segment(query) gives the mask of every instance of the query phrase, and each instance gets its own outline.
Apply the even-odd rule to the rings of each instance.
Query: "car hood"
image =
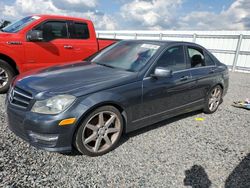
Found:
[[[48,95],[65,94],[71,94],[77,96],[81,96],[85,95],[102,90],[107,89],[129,83],[136,81],[137,77],[137,73],[130,72],[107,67],[100,65],[95,64],[91,64],[88,62],[80,62],[78,63],[72,63],[64,65],[60,65],[40,70],[29,72],[18,76],[16,79],[14,84],[21,88],[34,94],[34,95],[43,93]]]

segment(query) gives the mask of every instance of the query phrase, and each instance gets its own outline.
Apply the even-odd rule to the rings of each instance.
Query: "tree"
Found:
[[[0,29],[4,28],[5,27],[11,23],[10,21],[5,20],[1,20],[0,23]]]

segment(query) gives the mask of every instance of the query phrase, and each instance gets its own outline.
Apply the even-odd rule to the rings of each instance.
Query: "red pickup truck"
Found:
[[[33,15],[24,18],[4,28],[0,32],[0,93],[5,93],[8,89],[11,81],[14,76],[20,73],[37,68],[41,68],[63,63],[82,60],[92,55],[102,49],[116,42],[115,40],[101,39],[97,39],[93,23],[89,20],[78,18],[61,16],[47,15]]]

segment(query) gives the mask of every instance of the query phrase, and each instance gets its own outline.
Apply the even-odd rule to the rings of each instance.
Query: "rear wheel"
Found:
[[[8,90],[10,86],[11,81],[15,75],[15,72],[13,68],[5,61],[0,59],[0,94],[6,93]]]
[[[98,108],[88,115],[76,132],[75,142],[75,146],[79,152],[86,155],[93,156],[97,156],[102,155],[110,151],[115,148],[121,136],[123,128],[123,120],[119,110],[112,106],[105,106]]]
[[[222,97],[223,91],[221,87],[221,86],[218,85],[214,87],[209,93],[207,97],[205,106],[204,111],[206,113],[210,114],[215,112],[218,108],[222,100]]]

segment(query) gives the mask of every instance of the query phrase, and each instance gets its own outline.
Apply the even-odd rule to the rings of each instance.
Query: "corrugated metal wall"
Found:
[[[250,31],[97,31],[97,36],[100,38],[133,39],[163,40],[171,40],[180,41],[195,42],[205,47],[211,51],[219,60],[227,65],[232,69],[238,71],[250,71]]]

